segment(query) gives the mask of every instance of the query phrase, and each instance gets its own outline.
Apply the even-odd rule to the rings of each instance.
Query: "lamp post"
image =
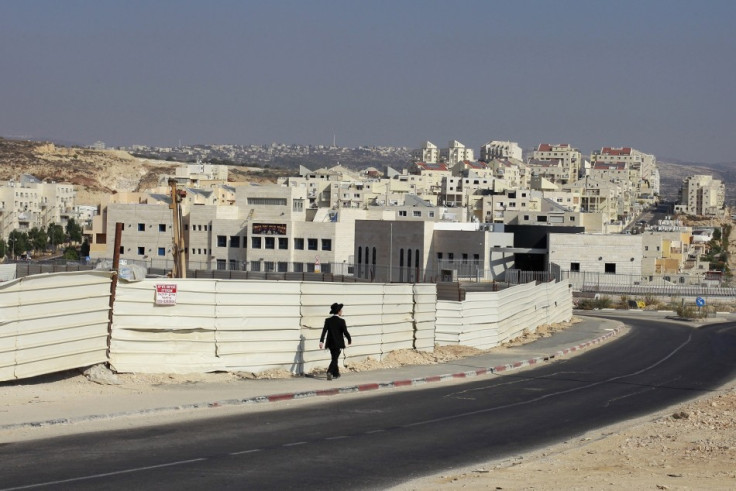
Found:
[[[9,237],[8,240],[8,242],[12,244],[11,249],[11,256],[12,260],[15,260],[15,254],[14,247],[17,240],[16,238]]]

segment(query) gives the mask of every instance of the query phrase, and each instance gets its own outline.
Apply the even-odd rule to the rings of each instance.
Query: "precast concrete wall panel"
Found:
[[[413,308],[414,330],[414,348],[419,351],[431,352],[434,351],[435,341],[435,328],[437,316],[437,288],[435,284],[415,284],[413,287],[413,298],[414,304]]]
[[[109,319],[110,287],[112,272],[83,271],[79,272],[29,276],[0,285],[0,380],[24,378],[102,363],[107,360],[107,340]]]

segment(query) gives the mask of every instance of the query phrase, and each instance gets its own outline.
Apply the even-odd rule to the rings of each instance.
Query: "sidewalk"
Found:
[[[585,316],[583,321],[551,336],[523,345],[440,364],[404,366],[397,368],[357,372],[344,371],[340,379],[329,381],[320,377],[295,377],[283,379],[240,380],[218,383],[191,383],[159,385],[148,391],[133,391],[116,386],[102,386],[86,382],[84,391],[71,393],[74,387],[63,398],[45,394],[41,387],[54,381],[32,382],[24,386],[21,380],[12,386],[0,385],[0,399],[6,399],[0,406],[0,431],[97,421],[130,416],[164,414],[184,410],[201,410],[325,396],[417,385],[501,373],[553,360],[591,347],[623,333],[621,322]],[[23,397],[14,399],[1,396],[20,385],[26,391]]]

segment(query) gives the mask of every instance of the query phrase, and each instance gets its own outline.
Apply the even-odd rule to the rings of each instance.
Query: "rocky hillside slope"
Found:
[[[157,186],[161,176],[173,175],[179,163],[133,157],[126,152],[113,150],[96,150],[74,147],[58,147],[51,143],[43,143],[0,138],[0,180],[18,179],[21,174],[30,174],[43,181],[66,182],[77,185],[77,204],[95,205],[106,202],[106,197],[116,192],[145,190]],[[229,169],[230,181],[274,182],[277,176],[274,171],[255,168],[235,167]]]

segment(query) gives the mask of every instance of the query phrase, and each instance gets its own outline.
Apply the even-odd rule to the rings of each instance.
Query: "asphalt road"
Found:
[[[6,444],[0,446],[0,489],[330,489],[379,489],[448,468],[510,456],[570,438],[596,428],[649,413],[706,393],[736,377],[736,323],[716,324],[696,330],[680,324],[625,319],[632,328],[628,335],[580,355],[531,370],[455,383],[352,397],[336,397],[319,404],[297,404],[293,407],[269,411],[162,426]]]

